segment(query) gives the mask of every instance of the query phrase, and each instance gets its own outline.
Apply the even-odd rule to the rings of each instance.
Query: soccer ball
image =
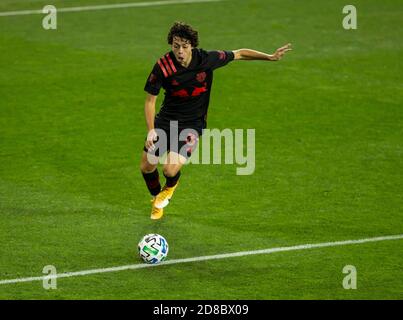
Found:
[[[167,256],[169,248],[168,249],[168,244],[165,238],[158,234],[146,234],[141,240],[138,245],[138,249],[140,256],[144,262],[151,264],[156,264],[161,262],[165,260]]]

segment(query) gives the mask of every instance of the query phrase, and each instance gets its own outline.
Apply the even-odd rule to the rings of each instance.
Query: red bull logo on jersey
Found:
[[[202,87],[198,87],[194,86],[192,88],[182,89],[175,91],[173,91],[171,95],[173,96],[185,98],[189,97],[193,97],[198,96],[203,93],[208,91],[207,87],[207,83],[203,83],[203,85]]]

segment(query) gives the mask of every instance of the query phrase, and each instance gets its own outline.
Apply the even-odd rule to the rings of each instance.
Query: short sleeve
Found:
[[[231,51],[224,51],[219,50],[215,51],[208,51],[208,63],[209,65],[213,70],[222,67],[226,65],[233,60],[234,60],[234,53]]]
[[[162,75],[159,67],[156,63],[148,78],[145,85],[144,90],[150,94],[154,95],[158,95],[160,91],[162,84]]]

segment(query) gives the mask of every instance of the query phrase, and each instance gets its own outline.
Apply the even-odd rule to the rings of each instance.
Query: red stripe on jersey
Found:
[[[169,63],[174,73],[178,72],[177,71],[170,56],[169,57],[169,53],[167,53],[166,56]]]
[[[158,63],[160,67],[163,72],[165,77],[168,77],[168,74],[165,68],[161,62],[162,61],[158,60]]]
[[[167,71],[168,71],[169,75],[173,75],[171,74],[173,73],[168,64],[168,63],[164,57],[161,58],[161,59],[163,62],[165,66]]]

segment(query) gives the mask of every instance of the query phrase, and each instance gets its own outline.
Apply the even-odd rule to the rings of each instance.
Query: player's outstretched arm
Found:
[[[289,43],[277,49],[273,54],[269,54],[250,49],[241,49],[235,50],[233,51],[234,55],[234,60],[260,60],[277,61],[281,59],[284,54],[288,51],[292,50],[291,48],[291,44]]]

